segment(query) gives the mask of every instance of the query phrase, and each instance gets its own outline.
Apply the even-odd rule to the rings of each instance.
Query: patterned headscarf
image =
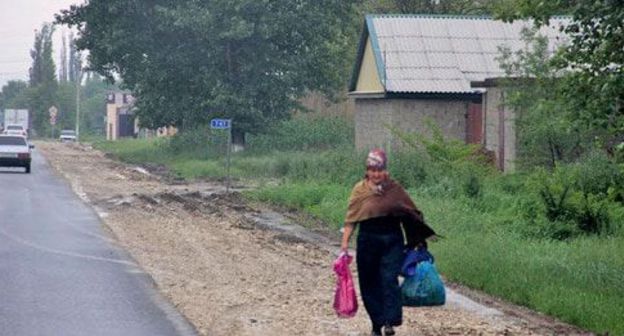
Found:
[[[382,149],[377,148],[370,151],[367,157],[366,161],[366,165],[367,169],[370,168],[381,169],[385,170],[387,165],[387,157],[385,151]]]

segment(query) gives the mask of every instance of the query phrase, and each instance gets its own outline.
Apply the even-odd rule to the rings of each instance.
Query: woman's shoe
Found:
[[[382,331],[377,331],[374,330],[371,332],[371,336],[383,336],[381,332]]]
[[[384,331],[384,335],[387,336],[391,336],[395,335],[395,332],[392,326],[390,325],[385,325],[383,329]]]

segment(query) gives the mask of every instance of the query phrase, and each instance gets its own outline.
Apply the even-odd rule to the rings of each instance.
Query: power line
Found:
[[[23,74],[25,72],[21,71],[16,71],[12,72],[0,72],[0,76],[6,76],[19,74]]]
[[[33,61],[31,60],[7,60],[5,61],[0,61],[0,66],[4,64],[8,64],[25,63],[29,63]]]

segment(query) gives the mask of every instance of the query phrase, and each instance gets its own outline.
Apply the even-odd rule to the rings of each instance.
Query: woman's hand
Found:
[[[345,223],[344,227],[343,228],[343,236],[341,242],[341,252],[347,252],[348,250],[350,237],[351,237],[354,227],[354,223]]]

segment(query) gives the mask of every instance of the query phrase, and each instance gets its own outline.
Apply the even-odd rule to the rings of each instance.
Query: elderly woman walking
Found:
[[[390,179],[387,169],[387,158],[385,152],[379,148],[369,152],[366,161],[366,174],[364,179],[356,183],[351,194],[345,221],[341,246],[343,252],[347,251],[350,238],[357,224],[359,228],[357,239],[356,261],[359,278],[359,286],[364,305],[372,323],[372,335],[390,335],[395,335],[394,327],[402,324],[402,305],[398,277],[406,248],[413,248],[419,244],[425,244],[426,238],[435,238],[435,232],[424,223],[423,216],[402,186]]]

